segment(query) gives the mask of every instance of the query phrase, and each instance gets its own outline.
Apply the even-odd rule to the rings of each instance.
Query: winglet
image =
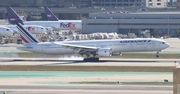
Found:
[[[44,7],[44,9],[47,15],[48,20],[51,21],[59,21],[59,20],[54,14],[48,7]]]
[[[6,7],[8,14],[8,20],[10,24],[15,24],[19,23],[23,24],[23,22],[19,17],[17,13],[9,6]]]

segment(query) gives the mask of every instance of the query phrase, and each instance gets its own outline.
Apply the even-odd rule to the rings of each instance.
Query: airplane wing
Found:
[[[62,46],[73,49],[78,49],[88,51],[97,51],[98,49],[98,47],[86,46],[79,45],[67,44],[61,44]]]
[[[77,53],[83,55],[84,54],[88,55],[92,54],[96,55],[97,54],[100,56],[111,56],[112,54],[112,49],[110,48],[105,48],[90,46],[85,46],[81,45],[67,44],[69,43],[65,44],[62,43],[61,46],[66,47],[68,47],[74,50],[76,54]]]

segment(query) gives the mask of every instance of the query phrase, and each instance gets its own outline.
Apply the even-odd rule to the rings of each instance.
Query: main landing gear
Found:
[[[99,61],[99,57],[96,56],[96,54],[86,54],[86,58],[83,59],[83,61],[88,62],[95,62]]]
[[[95,58],[84,58],[83,61],[88,62],[95,62],[99,61],[99,58],[97,57],[93,57]]]

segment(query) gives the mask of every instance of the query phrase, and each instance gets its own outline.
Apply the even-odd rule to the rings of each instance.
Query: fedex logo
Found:
[[[11,21],[19,20],[17,18],[10,18]]]
[[[70,23],[65,24],[62,22],[61,24],[60,22],[60,27],[67,28],[76,28],[75,24],[71,23],[73,22],[68,22]]]
[[[47,14],[47,17],[52,17],[52,15],[51,14]]]
[[[34,31],[34,28],[30,26],[26,28],[30,31]]]

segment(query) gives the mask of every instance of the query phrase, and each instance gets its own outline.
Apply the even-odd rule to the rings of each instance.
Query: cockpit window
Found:
[[[162,42],[162,44],[165,44],[165,42]]]
[[[9,31],[9,29],[5,29],[8,31]]]

